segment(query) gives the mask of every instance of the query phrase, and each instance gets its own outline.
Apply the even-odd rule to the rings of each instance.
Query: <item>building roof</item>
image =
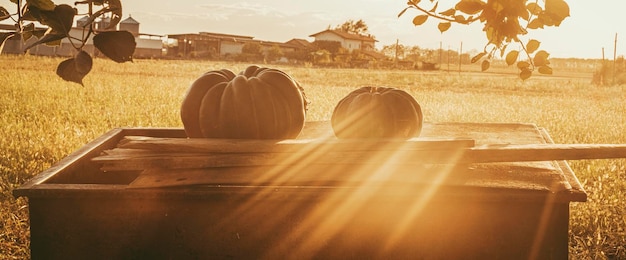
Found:
[[[312,43],[304,39],[299,39],[295,38],[286,42],[286,44],[289,44],[294,46],[298,48],[306,48],[311,46],[312,44]]]
[[[122,24],[139,24],[139,22],[132,18],[132,16],[128,15],[130,16],[119,23]]]
[[[251,36],[247,36],[227,34],[206,32],[197,33],[177,34],[167,35],[168,38],[177,39],[185,39],[195,41],[210,41],[233,42],[243,44],[250,42],[253,42],[268,46],[272,45],[276,45],[287,48],[296,48],[294,45],[286,43],[268,41],[256,40]]]
[[[248,39],[250,40],[254,38],[255,37],[249,36],[238,35],[230,34],[216,33],[208,32],[200,32],[199,34],[201,35],[219,38],[231,38],[244,39]]]
[[[387,59],[388,57],[381,53],[374,51],[364,50],[360,52],[366,56],[371,57],[375,59],[382,60]]]
[[[343,38],[344,39],[358,40],[368,42],[376,42],[378,41],[371,36],[370,35],[366,36],[347,32],[335,29],[328,29],[311,35],[308,37],[315,37],[318,35],[325,33],[332,33],[337,35]]]

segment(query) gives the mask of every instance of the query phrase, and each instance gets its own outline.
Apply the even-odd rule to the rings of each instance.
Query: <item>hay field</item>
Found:
[[[28,209],[26,200],[13,198],[10,191],[81,146],[115,127],[182,127],[179,117],[179,106],[187,88],[196,77],[208,70],[227,68],[238,71],[249,65],[211,61],[173,61],[137,60],[133,63],[119,65],[108,60],[96,59],[91,74],[84,79],[85,87],[64,81],[55,75],[54,70],[61,59],[29,56],[0,55],[0,259],[21,259],[29,257]],[[534,77],[524,82],[509,74],[493,74],[351,69],[324,69],[275,65],[266,65],[282,69],[297,79],[305,89],[311,103],[307,120],[328,120],[336,103],[351,90],[364,85],[390,86],[407,90],[421,104],[426,122],[513,122],[534,123],[547,129],[556,143],[626,143],[626,86],[598,87],[591,84],[590,71],[580,71],[580,77]],[[588,203],[571,203],[570,232],[570,253],[574,259],[626,259],[626,159],[569,161],[588,194]]]

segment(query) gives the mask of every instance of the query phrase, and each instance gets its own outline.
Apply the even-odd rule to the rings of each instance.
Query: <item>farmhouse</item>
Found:
[[[329,29],[310,35],[310,37],[314,37],[316,41],[331,41],[340,42],[342,47],[350,51],[356,50],[367,51],[375,51],[375,43],[378,41],[370,35],[366,35],[368,36],[358,34],[350,33],[335,29]]]
[[[308,49],[312,48],[312,43],[304,39],[300,39],[294,38],[294,39],[287,41],[286,44],[289,44],[297,48],[302,49]]]
[[[308,40],[295,38],[285,42],[278,42],[258,40],[251,36],[211,32],[173,34],[164,36],[144,33],[140,33],[140,23],[130,15],[119,23],[119,30],[125,30],[130,32],[135,36],[136,48],[133,57],[138,58],[156,58],[160,57],[181,58],[201,58],[236,59],[241,55],[246,44],[256,44],[260,46],[260,52],[267,57],[271,52],[278,53],[283,57],[276,57],[282,61],[287,61],[286,57],[296,60],[301,59],[305,60],[314,49],[323,48]],[[351,52],[358,51],[362,63],[373,60],[384,60],[385,56],[375,50],[376,39],[370,35],[363,35],[350,33],[339,30],[328,29],[308,36],[314,38],[314,42],[338,42],[342,48]],[[60,45],[50,46],[43,44],[36,45],[28,51],[30,54],[52,56],[71,56],[77,51],[69,40],[65,37]],[[26,47],[37,41],[36,36],[24,41],[19,37],[12,37],[4,46],[3,53],[22,53]],[[89,20],[86,15],[76,21],[76,26],[71,28],[70,35],[74,38],[82,38],[85,32],[84,27]],[[95,21],[95,30],[105,30],[110,22],[110,18],[105,17]],[[92,39],[88,39],[83,50],[95,56],[100,56],[99,52],[93,45]],[[14,31],[14,25],[0,24],[0,31]]]
[[[284,53],[295,51],[299,46],[289,42],[285,43],[256,40],[251,36],[206,32],[199,33],[175,34],[167,36],[170,42],[167,46],[167,56],[180,57],[214,57],[225,58],[242,53],[243,46],[248,43],[255,43],[260,45],[262,53],[267,51],[272,48],[277,47]]]
[[[139,58],[152,58],[161,56],[163,51],[163,36],[158,35],[139,33],[139,23],[130,16],[119,23],[119,30],[126,30],[130,32],[135,36],[136,48],[133,56]],[[40,44],[29,49],[28,53],[35,55],[56,56],[71,56],[77,51],[69,40],[70,39],[64,38],[59,45],[50,46],[45,44]],[[13,37],[6,42],[2,52],[7,53],[19,54],[28,46],[37,41],[36,37],[32,37],[24,42],[21,37]],[[76,38],[83,38],[86,32],[83,27],[88,20],[88,16],[84,16],[76,21],[76,26],[70,29],[69,35]],[[95,56],[101,55],[93,45],[92,37],[89,38],[83,48],[83,50]],[[103,18],[96,22],[95,30],[102,30],[108,26],[109,22],[109,18]],[[12,25],[0,24],[0,30],[12,31],[15,27]]]

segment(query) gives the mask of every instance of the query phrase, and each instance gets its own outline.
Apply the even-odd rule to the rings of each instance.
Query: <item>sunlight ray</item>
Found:
[[[379,203],[380,198],[373,199],[378,196],[381,189],[389,190],[389,185],[397,185],[406,189],[413,183],[425,179],[420,176],[405,176],[417,173],[406,170],[406,166],[399,165],[410,159],[410,152],[399,149],[391,153],[383,150],[394,150],[381,147],[383,151],[372,155],[372,159],[376,161],[384,161],[381,165],[367,164],[345,168],[346,173],[350,174],[348,183],[355,184],[352,186],[338,189],[323,200],[289,236],[298,238],[303,241],[298,248],[294,249],[296,255],[313,255],[325,245],[321,242],[335,238],[346,225],[366,208],[369,203]],[[370,230],[366,232],[387,232],[382,230]],[[362,227],[365,229],[372,228],[376,229],[381,227]],[[397,204],[393,201],[388,201],[389,204]],[[395,194],[388,198],[396,198]],[[384,215],[388,212],[380,212]]]
[[[544,202],[539,221],[539,224],[537,228],[531,249],[530,255],[528,259],[533,260],[537,258],[540,253],[542,243],[545,239],[547,230],[553,214],[555,205],[557,199],[556,194],[551,192],[549,193]],[[550,190],[555,190],[558,183],[553,182]]]
[[[453,172],[459,168],[454,162],[458,161],[462,157],[462,152],[459,152],[449,154],[450,162],[451,163],[443,165],[434,172],[429,172],[426,174],[431,174],[435,177],[425,186],[420,186],[425,188],[419,192],[418,191],[419,196],[410,196],[416,198],[412,205],[407,205],[408,209],[402,212],[406,212],[397,224],[386,243],[383,247],[385,251],[389,250],[400,241],[410,225],[420,214],[426,205],[429,204],[432,198]],[[409,192],[414,192],[413,190],[409,190]]]

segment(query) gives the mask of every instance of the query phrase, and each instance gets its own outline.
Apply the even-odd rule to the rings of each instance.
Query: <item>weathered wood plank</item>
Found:
[[[93,158],[92,161],[103,164],[102,169],[106,171],[127,170],[141,170],[151,168],[164,168],[177,169],[248,166],[290,165],[305,164],[309,165],[322,164],[404,164],[408,165],[429,164],[456,164],[502,162],[514,162],[620,158],[626,158],[626,145],[608,144],[532,144],[530,145],[488,145],[470,148],[442,149],[359,151],[339,151],[323,149],[304,149],[299,152],[289,153],[284,152],[210,153],[191,153],[186,151],[181,153],[167,152],[152,152],[148,150],[114,149],[103,155]]]
[[[151,168],[163,168],[178,169],[224,167],[249,166],[294,165],[302,164],[307,165],[330,164],[399,164],[416,165],[430,163],[456,163],[455,159],[460,153],[455,157],[453,150],[425,150],[403,151],[360,151],[354,152],[348,151],[340,152],[321,150],[316,150],[294,153],[208,153],[204,154],[182,153],[149,153],[141,152],[136,154],[127,149],[127,153],[121,152],[115,152],[115,154],[104,155],[93,158],[92,161],[103,164],[102,169],[106,171],[133,170],[141,170]]]
[[[385,185],[402,185],[431,182],[450,172],[451,168],[445,165],[429,166],[422,165],[408,166],[397,165],[378,168],[365,165],[343,164],[323,165],[318,163],[317,165],[275,166],[242,167],[230,167],[195,169],[173,169],[153,168],[144,170],[128,187],[133,188],[162,187],[207,184],[234,185],[262,185],[281,186],[285,185],[328,186],[340,186]]]
[[[298,152],[309,149],[323,149],[337,151],[406,150],[443,149],[452,149],[460,147],[473,147],[475,143],[474,139],[462,138],[414,138],[406,140],[390,139],[351,139],[351,140],[331,138],[305,139],[271,140],[216,139],[210,138],[159,138],[140,136],[126,136],[119,142],[118,148],[124,148],[150,150],[164,152],[216,153],[247,153],[252,152],[256,153],[267,152],[285,152],[289,153]]]
[[[626,144],[532,144],[528,145],[486,145],[469,149],[463,156],[462,162],[473,162],[477,163],[490,162],[508,162],[566,160],[602,159],[621,158],[626,158]]]

